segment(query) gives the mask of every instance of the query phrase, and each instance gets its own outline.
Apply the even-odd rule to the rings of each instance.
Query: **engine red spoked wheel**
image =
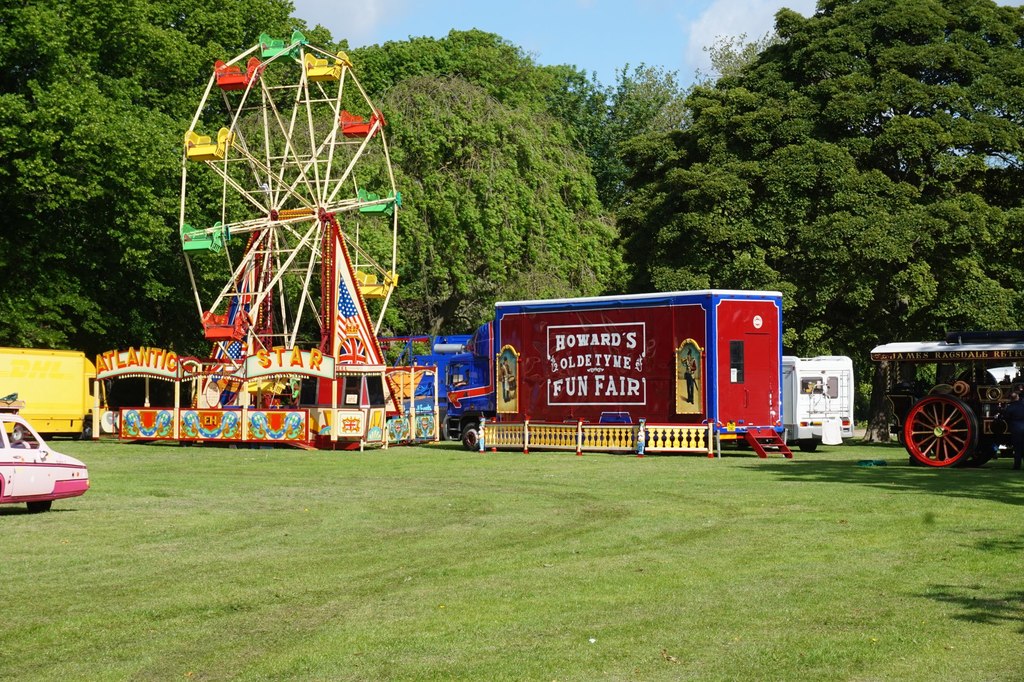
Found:
[[[978,423],[975,414],[964,402],[950,395],[936,395],[926,397],[915,404],[908,413],[903,428],[904,444],[909,454],[923,464],[935,467],[951,466],[968,462],[977,445],[978,435]]]

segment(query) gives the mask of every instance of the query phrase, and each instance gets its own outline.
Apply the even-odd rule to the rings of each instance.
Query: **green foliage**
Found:
[[[591,162],[599,196],[603,204],[612,211],[630,200],[625,184],[633,169],[627,165],[622,149],[631,140],[646,134],[675,130],[683,126],[686,120],[683,93],[677,84],[675,74],[641,64],[631,70],[628,64],[616,72],[617,81],[614,86],[605,87],[571,66],[547,67],[547,71],[554,79],[555,85],[547,95],[549,112],[564,123],[578,146],[583,149]]]
[[[418,38],[350,51],[361,82],[386,112],[392,157],[403,196],[399,241],[400,286],[385,325],[397,332],[466,332],[491,316],[495,300],[599,294],[618,289],[622,274],[613,221],[599,201],[592,170],[599,162],[587,142],[607,117],[605,90],[571,67],[539,67],[519,49],[493,34],[476,31],[453,31],[443,39]]]
[[[749,42],[745,33],[737,36],[718,36],[710,46],[705,46],[704,51],[708,54],[712,67],[712,73],[706,75],[699,72],[697,80],[704,84],[709,85],[719,79],[738,76],[742,73],[743,69],[756,60],[760,53],[777,42],[777,36],[770,34]]]
[[[546,71],[538,67],[520,48],[509,43],[497,35],[477,30],[461,31],[452,30],[445,38],[437,39],[422,37],[352,50],[350,55],[358,66],[361,82],[370,93],[382,94],[404,80],[421,76],[459,77],[482,88],[491,96],[509,106],[541,110],[545,108],[543,96],[551,86],[552,80]]]
[[[350,50],[361,84],[385,112],[392,159],[403,200],[399,230],[400,284],[385,325],[392,332],[465,332],[488,317],[494,300],[720,286],[780,289],[786,296],[786,347],[797,354],[828,352],[860,356],[876,341],[932,337],[947,328],[1020,327],[1024,318],[1020,292],[1024,207],[1021,202],[1024,21],[1018,11],[983,0],[918,0],[895,4],[874,0],[824,0],[810,19],[784,9],[776,16],[776,34],[752,43],[722,40],[711,51],[719,81],[702,83],[683,97],[673,74],[649,66],[623,67],[607,88],[573,66],[539,66],[520,48],[491,33],[468,31]],[[13,321],[0,330],[0,344],[74,347],[93,352],[116,346],[157,343],[200,352],[199,325],[177,234],[182,132],[188,128],[214,62],[252,46],[261,32],[285,36],[295,27],[331,50],[347,45],[291,16],[288,0],[75,2],[58,0],[0,7],[0,205],[7,221],[0,235],[0,314]],[[195,183],[190,215],[213,222],[220,188]],[[195,278],[204,291],[224,284],[197,260]],[[379,229],[366,227],[361,238],[371,251],[387,243]],[[629,258],[630,281],[625,280],[622,252]]]
[[[0,268],[4,285],[0,291],[0,313],[13,322],[0,331],[0,343],[31,346],[72,347],[94,353],[110,347],[156,343],[186,349],[196,341],[197,325],[177,240],[177,207],[182,137],[215,60],[254,42],[262,27],[289,28],[290,3],[280,0],[236,2],[77,2],[58,0],[5,5],[0,11],[0,202],[6,226],[0,234]]]
[[[625,184],[631,170],[623,153],[623,148],[630,140],[643,135],[676,130],[682,127],[686,118],[683,95],[675,79],[675,74],[642,64],[631,71],[628,65],[617,73],[618,83],[606,92],[607,107],[597,129],[591,129],[586,149],[594,164],[594,172],[600,196],[607,206],[617,208],[631,200]]]
[[[628,260],[635,265],[634,290],[703,286],[781,289],[786,295],[786,346],[795,353],[843,352],[860,357],[878,341],[933,337],[950,328],[1019,328],[1024,321],[1019,259],[1021,197],[1008,189],[1022,184],[1021,148],[1024,95],[1018,74],[1024,71],[1024,22],[1019,11],[984,0],[887,2],[839,0],[819,3],[818,13],[808,19],[784,9],[777,16],[777,38],[715,84],[698,87],[687,97],[693,121],[686,130],[632,140],[626,152],[635,200],[619,214]]]
[[[286,35],[295,27],[330,49],[346,48],[325,30],[288,17],[292,7],[286,0],[227,1],[189,0],[80,3],[61,0],[52,3],[30,2],[0,9],[0,201],[8,223],[0,236],[0,270],[7,285],[0,292],[0,313],[17,321],[0,329],[0,344],[71,347],[93,352],[126,345],[165,344],[186,352],[203,352],[194,300],[177,235],[182,133],[189,127],[214,62],[237,54],[255,43],[259,34]],[[604,293],[617,287],[622,271],[612,220],[598,202],[589,159],[577,148],[581,123],[569,117],[567,77],[600,99],[601,89],[571,69],[538,67],[521,49],[490,33],[454,31],[442,40],[424,38],[350,51],[362,84],[386,113],[400,187],[405,198],[399,230],[401,287],[386,322],[397,331],[466,331],[487,317],[494,299]],[[220,220],[221,184],[190,177],[188,221],[204,225]],[[225,282],[199,257],[190,274],[203,292],[218,291]],[[361,243],[372,252],[388,242],[374,227],[362,225]],[[199,111],[199,130],[221,125]],[[366,161],[384,173],[379,158]]]
[[[402,287],[397,297],[407,325],[435,333],[444,330],[469,330],[489,317],[494,300],[598,294],[614,285],[621,263],[612,246],[615,236],[598,202],[587,159],[570,145],[564,130],[554,118],[528,109],[508,106],[464,79],[423,76],[404,80],[390,90],[384,102],[393,122],[394,159],[401,172],[400,184],[409,191],[402,219],[401,255]]]

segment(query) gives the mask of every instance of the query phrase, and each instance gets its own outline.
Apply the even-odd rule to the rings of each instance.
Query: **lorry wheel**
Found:
[[[76,440],[92,440],[92,429],[91,425],[84,425],[81,433],[76,436]]]
[[[34,501],[26,503],[28,511],[31,513],[37,513],[49,511],[52,505],[52,500],[46,500],[44,501]]]
[[[479,450],[479,425],[476,423],[470,423],[463,428],[462,435],[462,441],[464,448],[471,451],[475,451]]]
[[[818,443],[815,439],[801,439],[798,443],[799,451],[806,452],[816,452]]]

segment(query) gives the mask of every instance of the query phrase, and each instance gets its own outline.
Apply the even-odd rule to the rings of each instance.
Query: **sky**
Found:
[[[450,30],[477,29],[496,34],[522,49],[541,65],[571,64],[605,85],[616,83],[616,72],[628,64],[630,68],[644,64],[676,72],[679,84],[686,86],[695,80],[698,71],[708,75],[712,69],[705,49],[720,37],[746,35],[749,42],[773,31],[775,11],[785,6],[807,17],[814,13],[814,0],[432,0],[294,0],[295,14],[312,26],[321,24],[330,30],[334,40],[347,39],[351,48],[418,37],[444,38]]]

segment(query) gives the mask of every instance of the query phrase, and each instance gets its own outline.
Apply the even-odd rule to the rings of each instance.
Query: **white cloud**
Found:
[[[710,59],[704,49],[714,44],[719,37],[746,35],[749,41],[756,40],[773,31],[774,27],[774,15],[781,7],[786,7],[808,17],[815,11],[816,0],[713,0],[706,10],[688,26],[689,39],[684,57],[687,64],[706,73],[711,71]]]
[[[334,39],[347,38],[352,46],[356,46],[376,42],[378,29],[383,24],[407,11],[407,0],[294,0],[297,15],[305,19],[311,26],[319,23],[330,29]]]

